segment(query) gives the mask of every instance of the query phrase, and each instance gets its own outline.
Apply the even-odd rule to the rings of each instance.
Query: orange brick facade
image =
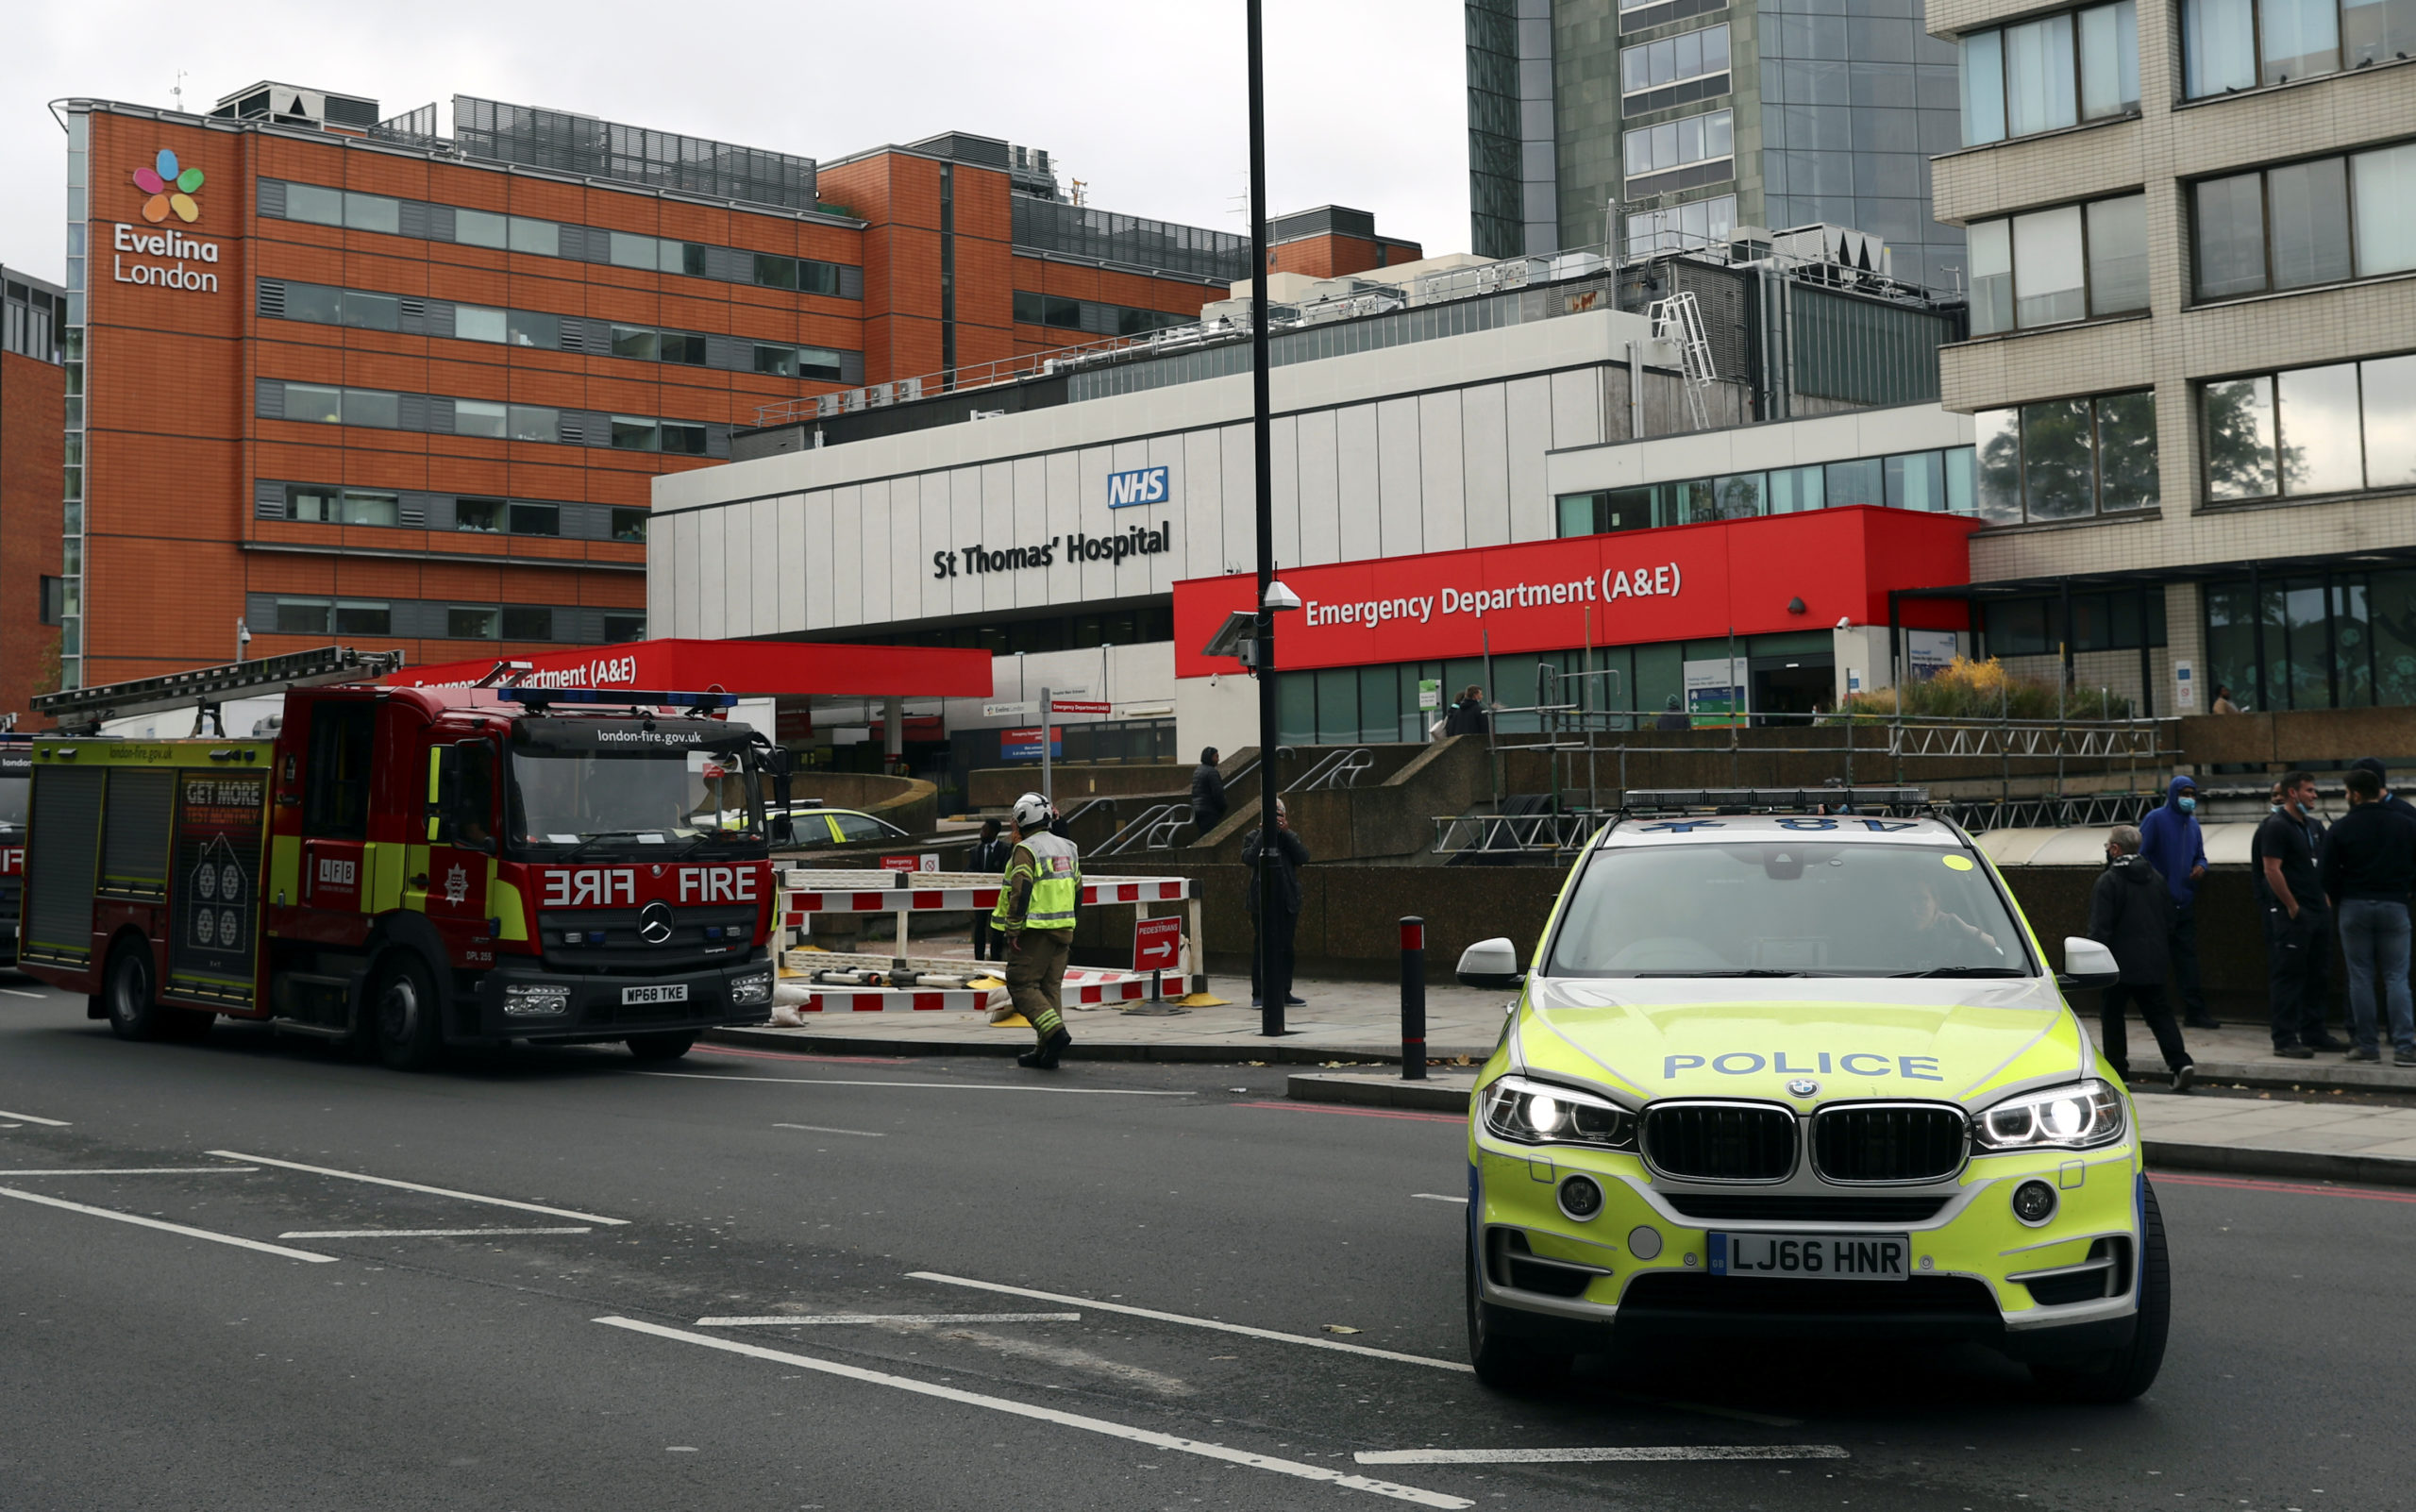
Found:
[[[1423,256],[1420,244],[1385,238],[1371,239],[1347,235],[1322,234],[1279,243],[1267,248],[1269,273],[1296,273],[1314,277],[1334,277],[1421,260]]]
[[[0,714],[17,714],[21,729],[44,725],[28,714],[29,697],[56,685],[59,630],[42,623],[42,580],[59,575],[63,453],[64,375],[60,364],[0,350]]]
[[[752,425],[758,407],[844,388],[843,383],[262,315],[258,292],[263,279],[861,354],[865,383],[936,374],[943,366],[943,220],[951,226],[954,360],[959,368],[1087,337],[1015,325],[1015,290],[1043,288],[1192,317],[1216,289],[1015,256],[1006,173],[890,149],[824,170],[819,215],[730,206],[430,155],[344,134],[310,135],[96,105],[91,111],[84,566],[78,681],[87,686],[224,662],[234,656],[238,623],[264,595],[643,613],[645,546],[628,542],[260,517],[255,491],[262,482],[645,509],[654,475],[713,463],[705,457],[263,416],[255,398],[261,380],[733,427]],[[263,179],[861,268],[861,300],[263,214]],[[365,649],[401,649],[413,664],[529,653],[563,644],[349,633],[284,634],[253,617],[254,658],[340,641]],[[181,259],[216,284],[201,290],[127,281],[126,268],[172,260],[120,250],[118,235],[156,236],[168,227],[215,249],[215,262]],[[204,175],[195,222],[145,223],[146,194],[131,178],[164,148]],[[59,510],[55,462],[42,516],[56,563]]]

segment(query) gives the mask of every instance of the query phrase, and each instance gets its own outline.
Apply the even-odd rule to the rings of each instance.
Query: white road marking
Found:
[[[0,1196],[149,1228],[312,1263],[336,1263],[339,1257],[289,1249],[280,1246],[170,1222],[147,1217],[125,1213],[7,1187],[0,1187]]]
[[[1446,1465],[1808,1459],[1842,1459],[1851,1457],[1843,1447],[1832,1445],[1737,1446],[1437,1450],[1434,1449],[1389,1452],[1359,1452],[1352,1456],[1357,1463],[1371,1465],[1418,1464]]]
[[[222,1167],[210,1168],[59,1168],[0,1170],[0,1177],[14,1178],[61,1176],[122,1176],[184,1174],[225,1174],[257,1172],[258,1167]]]
[[[775,1319],[695,1319],[697,1329],[789,1329],[797,1323],[1081,1323],[1083,1315],[1076,1312],[823,1312],[807,1317],[779,1317]]]
[[[908,1271],[909,1278],[1065,1303],[1200,1328],[1462,1372],[1471,1372],[1472,1367],[1465,1363],[1424,1356],[1171,1313],[1088,1298],[1065,1295],[932,1272]]]
[[[775,1123],[771,1127],[798,1131],[864,1137],[884,1137],[885,1134],[879,1132],[859,1131],[830,1127],[803,1125],[790,1123]]]
[[[0,1110],[0,1117],[49,1127],[65,1127],[72,1126],[67,1121]]]
[[[47,995],[16,989],[0,988],[0,992],[12,996],[39,1000],[49,1000]]]
[[[1432,1201],[1467,1205],[1470,1200],[1464,1197],[1421,1192],[1410,1194],[1413,1199]]]
[[[403,1181],[233,1151],[213,1150],[204,1152],[222,1159],[243,1161],[428,1194],[611,1226],[625,1226],[628,1220]]]
[[[1108,1420],[981,1394],[834,1362],[687,1332],[620,1317],[594,1319],[597,1323],[964,1404],[980,1407],[1175,1452],[1367,1492],[1424,1506],[1455,1510],[1475,1505],[1470,1500],[1346,1473],[1334,1469],[1259,1454],[1217,1444],[1149,1431]]]
[[[927,1083],[813,1078],[779,1078],[658,1071],[643,1071],[630,1074],[669,1078],[763,1084],[837,1085],[877,1088],[988,1091],[1083,1095],[1188,1098],[1198,1094],[1184,1091],[1073,1087],[1031,1084]]]
[[[595,1232],[591,1227],[558,1227],[554,1228],[508,1228],[429,1230],[403,1230],[382,1229],[338,1231],[295,1231],[279,1234],[278,1237],[284,1239],[328,1239],[385,1237],[478,1236],[544,1235],[580,1235]]]

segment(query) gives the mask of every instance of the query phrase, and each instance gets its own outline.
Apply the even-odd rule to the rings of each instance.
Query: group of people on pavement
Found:
[[[2373,757],[2356,762],[2344,778],[2349,812],[2328,828],[2315,815],[2315,779],[2304,770],[2287,774],[2273,791],[2272,811],[2258,828],[2252,854],[2269,945],[2272,1033],[2276,1055],[2302,1060],[2324,1050],[2344,1050],[2351,1061],[2379,1061],[2379,1022],[2387,1018],[2396,1067],[2416,1067],[2416,1014],[2410,993],[2410,894],[2416,886],[2416,807],[2389,789],[2387,769]],[[2345,1046],[2324,1029],[2331,947],[2336,932],[2348,970],[2351,1039]]]
[[[2411,1007],[2409,897],[2416,886],[2416,806],[2391,792],[2381,762],[2366,757],[2345,774],[2349,813],[2327,829],[2316,814],[2316,779],[2306,771],[2292,771],[2273,786],[2271,810],[2252,841],[2252,874],[2268,942],[2270,1029],[2277,1056],[2307,1060],[2320,1050],[2343,1050],[2352,1061],[2379,1061],[2378,1021],[2387,1019],[2397,1067],[2416,1067],[2416,1007]],[[2135,1010],[2155,1038],[2177,1090],[2187,1090],[2196,1074],[2180,1028],[2219,1028],[2206,1006],[2199,965],[2195,903],[2207,868],[2193,778],[2173,778],[2165,801],[2135,827],[2117,827],[2105,843],[2108,865],[2092,892],[2089,933],[2114,954],[2121,978],[2102,998],[2101,1050],[2118,1073],[2129,1077],[2124,1013]],[[2336,931],[2349,969],[2351,1041],[2339,1041],[2325,1028],[2329,958]]]

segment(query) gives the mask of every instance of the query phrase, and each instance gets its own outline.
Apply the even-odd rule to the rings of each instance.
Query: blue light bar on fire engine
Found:
[[[738,703],[737,696],[725,692],[684,692],[579,688],[553,688],[512,686],[494,690],[499,699],[523,703],[535,707],[560,703],[713,709],[729,709]]]

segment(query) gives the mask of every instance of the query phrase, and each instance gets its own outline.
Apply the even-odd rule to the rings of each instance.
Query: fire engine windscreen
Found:
[[[711,848],[717,854],[763,845],[760,767],[747,731],[719,725],[708,730],[634,722],[527,720],[514,727],[510,746],[507,829],[516,848],[556,857],[572,848],[585,854],[673,855]]]

